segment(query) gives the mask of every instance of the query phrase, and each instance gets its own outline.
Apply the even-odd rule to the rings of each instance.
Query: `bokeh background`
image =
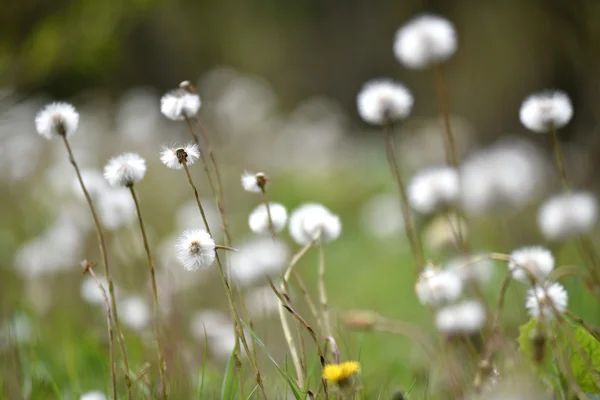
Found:
[[[261,199],[242,191],[238,178],[244,170],[263,170],[272,178],[271,197],[291,209],[307,201],[320,202],[342,217],[343,236],[328,247],[328,286],[331,306],[337,316],[352,308],[374,309],[384,315],[417,323],[431,331],[431,317],[417,302],[413,293],[414,277],[393,183],[386,165],[381,134],[361,122],[355,112],[355,95],[365,80],[386,75],[406,83],[416,98],[413,116],[398,132],[398,151],[407,179],[419,169],[444,162],[432,73],[404,69],[392,56],[393,32],[416,13],[437,12],[453,21],[459,34],[459,50],[446,66],[454,126],[463,158],[483,162],[495,151],[511,153],[504,176],[514,176],[515,201],[509,207],[481,209],[468,219],[473,250],[509,251],[519,245],[544,243],[535,225],[536,208],[545,197],[559,189],[547,137],[527,133],[518,121],[518,109],[524,96],[544,88],[563,88],[572,98],[576,116],[560,134],[573,186],[596,191],[600,144],[597,126],[599,112],[600,2],[547,0],[489,2],[455,1],[212,1],[120,0],[44,1],[26,0],[4,3],[0,17],[0,236],[0,313],[1,321],[0,393],[7,398],[77,398],[83,391],[108,389],[108,361],[102,305],[91,303],[78,261],[99,259],[87,209],[74,185],[74,176],[61,143],[47,142],[35,133],[33,121],[38,109],[51,100],[71,101],[81,113],[81,126],[72,141],[76,157],[93,178],[111,155],[135,150],[148,160],[149,172],[139,188],[160,271],[161,295],[164,299],[164,329],[169,365],[180,398],[192,398],[200,376],[206,347],[197,326],[215,326],[215,338],[222,334],[225,302],[215,271],[186,275],[173,260],[172,241],[183,228],[200,225],[184,176],[158,163],[160,145],[189,141],[185,125],[166,120],[159,112],[159,97],[186,78],[198,86],[203,102],[201,113],[216,149],[225,179],[226,208],[233,228],[234,245],[247,251],[232,261],[253,304],[258,333],[281,364],[285,363],[285,350],[272,296],[258,270],[278,271],[297,248],[286,234],[275,244],[254,237],[247,226],[247,214]],[[126,334],[135,372],[154,359],[144,305],[150,298],[143,250],[130,206],[107,202],[104,222],[109,232],[109,251],[115,278],[134,319]],[[344,358],[361,358],[366,394],[388,393],[423,381],[430,370],[424,357],[404,338],[377,333],[355,334],[339,325],[339,340]],[[437,219],[419,219],[432,261],[443,264],[454,256],[445,225]],[[209,394],[217,394],[231,342],[209,339],[207,370]],[[571,309],[591,321],[600,322],[600,310],[576,281],[568,282]],[[526,320],[521,288],[514,288],[506,314],[509,333]],[[573,245],[552,245],[560,264],[581,264]],[[299,267],[312,289],[316,285],[316,257],[310,255]],[[486,291],[496,296],[505,271],[497,264]],[[193,172],[207,204],[212,200],[199,165]],[[273,371],[267,381],[283,393],[284,382]]]

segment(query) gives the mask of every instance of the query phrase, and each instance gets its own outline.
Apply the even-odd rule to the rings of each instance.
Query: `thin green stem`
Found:
[[[124,367],[124,377],[127,389],[128,399],[132,399],[132,384],[129,375],[129,366],[125,342],[120,324],[117,310],[114,286],[110,272],[104,234],[94,205],[91,197],[84,183],[80,170],[76,161],[69,143],[65,135],[61,135],[68,153],[68,158],[76,173],[77,179],[87,202],[91,213],[95,228],[103,265],[105,277],[107,281],[111,303],[112,315],[115,324],[115,328],[117,335],[117,340],[119,344]]]
[[[437,99],[439,108],[442,115],[444,126],[444,139],[447,163],[454,168],[458,168],[459,164],[459,159],[454,136],[450,120],[450,109],[449,98],[442,66],[438,64],[433,68]]]
[[[109,344],[110,370],[111,368],[111,379],[113,394],[113,399],[117,400],[118,396],[117,395],[116,370],[116,363],[114,358],[113,331],[111,313],[111,309],[108,297],[104,288],[96,276],[92,269],[91,265],[87,264],[85,268],[87,273],[89,273],[97,285],[102,295],[105,305],[107,321]]]
[[[160,339],[160,320],[159,305],[154,263],[144,224],[138,197],[135,189],[133,185],[130,185],[129,188],[135,204],[139,224],[145,250],[147,257],[148,265],[150,272],[153,295],[154,317],[154,324],[156,348],[159,362],[159,371],[161,383],[161,397],[166,400],[168,396],[168,391],[166,377],[166,365]]]
[[[408,200],[406,189],[401,176],[401,172],[396,159],[393,131],[393,126],[391,122],[385,125],[384,129],[386,137],[386,154],[391,171],[396,181],[400,196],[400,205],[404,221],[405,232],[409,240],[415,263],[415,271],[417,275],[425,263],[424,253],[418,232],[417,232]]]
[[[567,193],[570,192],[570,188],[567,177],[564,160],[558,137],[557,130],[553,123],[550,127],[552,141],[557,167],[563,188]]]
[[[266,190],[264,186],[261,186],[261,191],[263,195],[264,201],[263,199],[266,208],[267,214],[268,219],[269,229],[274,240],[276,235],[273,223],[271,211],[269,198]]]
[[[321,307],[322,315],[323,326],[324,332],[327,337],[333,337],[333,331],[331,326],[330,315],[328,305],[328,300],[326,292],[325,277],[326,268],[325,257],[325,251],[324,240],[320,234],[319,243],[319,266],[318,270],[319,292],[319,298]]]

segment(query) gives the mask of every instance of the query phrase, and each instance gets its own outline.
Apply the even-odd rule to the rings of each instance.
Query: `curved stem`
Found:
[[[119,344],[123,361],[124,369],[124,377],[127,389],[128,399],[132,399],[132,384],[129,375],[129,366],[125,342],[118,316],[115,295],[114,286],[110,272],[104,234],[94,205],[91,197],[84,183],[80,170],[76,161],[69,143],[65,135],[61,135],[68,154],[69,161],[74,169],[80,186],[83,192],[91,213],[95,228],[103,265],[105,277],[107,281],[111,303],[112,315],[115,325],[117,336],[117,340]]]
[[[153,293],[154,324],[156,348],[159,362],[159,371],[161,383],[161,396],[163,399],[167,399],[168,395],[166,376],[166,365],[160,339],[160,318],[157,286],[156,281],[154,262],[152,256],[142,216],[138,197],[135,189],[133,185],[130,185],[129,188],[135,204],[139,224],[145,250],[147,257],[148,266],[150,271],[152,289]]]
[[[333,331],[331,326],[330,317],[328,306],[328,301],[326,292],[325,277],[325,253],[324,242],[321,237],[319,240],[319,266],[318,270],[319,282],[319,297],[321,306],[323,326],[324,332],[327,337],[333,337]]]

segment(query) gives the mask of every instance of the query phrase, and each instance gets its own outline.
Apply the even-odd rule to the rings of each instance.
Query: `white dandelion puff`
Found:
[[[357,96],[357,107],[360,117],[366,122],[375,125],[379,125],[404,119],[410,114],[414,101],[413,97],[409,90],[401,84],[388,79],[377,79],[366,82]]]
[[[528,283],[532,277],[539,281],[545,280],[554,268],[555,261],[551,252],[543,247],[535,246],[517,249],[510,254],[510,259],[508,267],[514,279],[523,282]]]
[[[142,179],[146,172],[146,161],[136,153],[123,153],[121,155],[111,158],[104,168],[104,177],[112,187],[129,187]]]
[[[288,264],[290,260],[290,250],[287,244],[281,239],[260,236],[241,243],[238,247],[238,252],[230,253],[231,276],[241,286],[246,287],[260,282],[264,282],[266,277],[272,277],[281,276],[282,271]]]
[[[176,245],[176,257],[186,270],[191,271],[196,271],[207,268],[214,263],[216,257],[215,250],[215,242],[207,231],[200,229],[190,229],[183,232],[178,239]]]
[[[182,160],[188,166],[192,165],[200,156],[199,147],[195,144],[190,143],[184,146],[174,147],[163,146],[160,155],[161,162],[168,168],[178,170],[183,168]]]
[[[427,169],[418,173],[411,181],[407,189],[408,193],[409,202],[414,209],[423,214],[430,214],[442,208],[451,207],[457,204],[461,195],[459,174],[455,169],[448,167],[437,167]]]
[[[484,307],[478,301],[471,300],[444,307],[437,312],[435,318],[435,322],[438,329],[442,332],[448,334],[468,334],[477,332],[482,328],[486,320],[486,315]]]
[[[268,211],[265,204],[259,204],[250,214],[248,219],[249,227],[254,233],[261,234],[266,234],[270,233],[270,228]],[[286,208],[282,205],[278,203],[269,203],[269,207],[273,229],[276,234],[282,231],[286,225],[288,216]]]
[[[63,135],[68,137],[72,135],[77,129],[79,121],[79,114],[71,104],[59,102],[55,102],[46,106],[36,115],[35,120],[36,129],[39,134],[49,140]]]
[[[567,124],[571,120],[573,113],[573,108],[570,100],[567,94],[561,91],[554,90],[532,95],[526,98],[521,106],[519,115],[521,123],[528,129],[537,133],[546,133],[553,127],[557,129],[561,128]]]
[[[97,282],[90,276],[86,276],[82,282],[80,291],[83,299],[87,302],[91,304],[104,304],[104,298],[102,292],[98,286]],[[99,275],[98,279],[106,294],[109,295],[108,280],[104,277]],[[115,295],[117,295],[118,290],[113,283],[113,288],[115,292]]]
[[[542,204],[538,212],[538,225],[540,230],[546,239],[551,240],[563,240],[575,236],[585,234],[591,231],[598,219],[598,204],[596,199],[591,193],[583,192],[562,194],[552,197]]]
[[[130,328],[136,330],[142,330],[147,327],[151,319],[151,313],[150,308],[144,299],[138,296],[132,296],[124,299],[117,305],[120,319]]]
[[[187,92],[189,91],[178,89],[180,90],[174,90],[167,93],[161,98],[160,110],[163,115],[172,120],[181,120],[193,117],[197,113],[201,106],[201,100],[198,94]]]
[[[555,315],[555,313],[562,314],[566,311],[568,300],[568,295],[564,287],[558,283],[554,283],[544,286],[535,286],[534,288],[530,288],[527,292],[526,307],[531,317],[536,318],[540,317],[540,315],[547,319],[552,319]]]
[[[462,281],[459,275],[453,271],[447,270],[441,270],[428,266],[421,272],[415,287],[415,291],[420,303],[424,305],[439,306],[446,303],[454,301],[459,298],[462,293],[463,285]]]
[[[102,195],[104,191],[109,190],[108,185],[101,172],[97,170],[87,169],[82,169],[81,172],[81,176],[84,183],[85,187],[92,199],[96,199]],[[84,199],[84,193],[77,177],[73,177],[73,191],[79,198]]]
[[[94,390],[95,391],[90,391],[83,394],[80,398],[80,400],[107,400],[106,396],[103,392]]]
[[[289,224],[289,232],[293,239],[300,245],[305,245],[312,241],[320,238],[326,242],[332,241],[338,238],[341,233],[341,222],[338,216],[333,214],[326,208],[320,204],[312,203],[308,203],[299,207],[291,213]]]
[[[457,35],[453,24],[449,21],[441,17],[433,15],[422,15],[413,19],[400,28],[396,33],[393,49],[395,57],[407,68],[422,69],[436,63],[440,63],[450,58],[457,51]]]
[[[244,172],[241,177],[242,186],[246,191],[250,192],[261,193],[267,185],[268,179],[264,173],[260,172],[256,173]]]

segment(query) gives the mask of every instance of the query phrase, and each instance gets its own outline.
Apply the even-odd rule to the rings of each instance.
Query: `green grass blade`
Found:
[[[236,382],[235,375],[236,371],[235,364],[235,355],[238,348],[237,341],[229,358],[225,372],[222,384],[221,397],[223,399],[231,399],[235,398],[236,386]]]
[[[202,364],[201,369],[202,367],[200,382],[198,391],[197,398],[202,398],[203,393],[205,384],[205,375],[207,362],[208,344],[208,340],[206,330],[204,326],[204,334],[205,342],[203,358]]]

